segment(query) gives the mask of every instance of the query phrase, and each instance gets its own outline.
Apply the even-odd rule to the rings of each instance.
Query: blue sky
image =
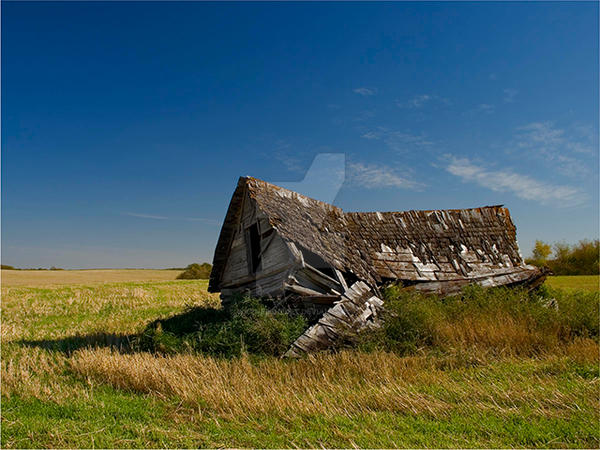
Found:
[[[2,262],[22,267],[57,266],[68,268],[182,266],[194,261],[211,261],[221,222],[239,175],[250,175],[273,182],[301,182],[315,157],[343,157],[344,179],[333,203],[349,211],[461,208],[503,203],[511,210],[523,254],[529,254],[535,239],[570,242],[598,236],[598,3],[591,3],[229,3],[100,3],[2,2]],[[318,193],[313,182],[296,184],[299,190],[328,199],[332,192]],[[330,177],[323,166],[313,174]]]

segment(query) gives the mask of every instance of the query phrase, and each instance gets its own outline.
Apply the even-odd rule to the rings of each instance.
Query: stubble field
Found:
[[[206,293],[207,281],[175,281],[176,271],[149,271],[145,280],[141,271],[97,271],[9,274],[2,270],[2,436],[2,447],[329,447],[599,447],[600,441],[598,401],[600,396],[598,338],[572,337],[550,348],[541,346],[527,326],[499,318],[493,322],[464,322],[458,330],[443,330],[452,344],[444,349],[420,350],[408,356],[378,351],[367,353],[350,350],[292,361],[247,356],[228,360],[187,353],[166,356],[132,350],[127,343],[150,321],[180,312],[188,305],[218,305],[218,296]],[[570,280],[549,281],[577,291],[577,276]],[[585,283],[598,303],[597,280]]]

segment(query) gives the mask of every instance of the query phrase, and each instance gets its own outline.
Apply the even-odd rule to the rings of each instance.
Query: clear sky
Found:
[[[598,237],[598,3],[284,3],[100,3],[2,2],[2,263],[23,267],[170,267],[211,260],[220,225],[240,174],[277,182],[301,180],[317,154],[343,153],[346,175],[333,203],[349,211],[461,208],[504,203],[512,212],[523,254],[529,254],[535,239],[570,242]],[[298,186],[311,194],[309,182]]]

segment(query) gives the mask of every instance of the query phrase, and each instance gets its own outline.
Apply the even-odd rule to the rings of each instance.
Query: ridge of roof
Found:
[[[386,273],[397,272],[398,264],[376,258],[387,258],[385,252],[409,252],[425,265],[442,261],[449,264],[455,257],[461,261],[463,249],[469,252],[472,263],[477,265],[476,260],[497,265],[509,264],[514,267],[523,263],[516,242],[516,231],[508,210],[501,205],[462,209],[393,211],[385,212],[345,212],[341,208],[251,176],[239,178],[237,186],[232,196],[215,251],[209,287],[210,292],[218,292],[235,233],[238,228],[246,196],[252,199],[268,218],[271,224],[286,241],[295,243],[314,252],[339,270],[350,270],[366,282],[375,283]],[[459,276],[470,270],[470,262],[465,262],[465,268],[449,268]],[[422,277],[418,269],[409,269]],[[402,275],[414,276],[408,273],[403,268]]]
[[[345,214],[374,214],[378,213],[383,214],[394,214],[415,212],[428,213],[439,211],[446,211],[450,212],[459,211],[465,211],[487,209],[494,209],[503,208],[505,204],[489,205],[478,207],[463,208],[443,209],[428,209],[424,210],[418,209],[409,210],[377,211],[346,211],[339,207],[330,203],[319,200],[291,190],[261,179],[250,176],[240,177],[239,181],[243,179],[245,183],[253,183],[276,191],[289,193],[295,196],[309,200],[325,206],[331,207]]]

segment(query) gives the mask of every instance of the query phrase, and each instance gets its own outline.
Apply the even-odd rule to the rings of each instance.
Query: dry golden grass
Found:
[[[345,351],[335,354],[322,354],[297,361],[237,359],[227,360],[191,354],[164,356],[141,352],[119,352],[119,343],[130,334],[139,332],[149,321],[181,312],[186,305],[218,305],[218,296],[206,293],[206,281],[164,281],[158,282],[36,287],[2,286],[2,355],[0,371],[3,402],[13,406],[3,410],[3,447],[80,446],[157,447],[228,446],[352,446],[355,441],[364,446],[394,445],[398,436],[389,441],[360,425],[362,419],[384,430],[404,434],[397,422],[421,420],[455,425],[442,443],[454,447],[465,445],[462,426],[473,430],[481,416],[490,422],[482,427],[491,435],[481,441],[471,435],[471,445],[509,446],[545,443],[545,436],[552,436],[554,423],[566,427],[576,419],[573,430],[559,431],[561,442],[597,445],[598,439],[591,424],[600,421],[597,404],[600,393],[599,381],[592,369],[600,362],[598,342],[588,339],[557,341],[555,336],[543,335],[514,317],[466,317],[460,323],[441,323],[436,333],[438,354],[432,352],[406,357],[384,352],[364,353]],[[516,417],[538,421],[539,440],[508,440],[509,431],[494,436],[495,420],[513,422]],[[150,411],[142,410],[139,420],[119,428],[119,421],[134,419],[138,402],[159,406],[167,411],[159,423],[149,424]],[[48,405],[59,409],[36,432],[37,410]],[[286,434],[287,427],[314,428],[302,441]],[[436,442],[416,434],[411,446],[433,446]],[[91,437],[106,434],[106,426],[113,433],[98,445]],[[204,430],[212,424],[220,438],[208,437]],[[340,420],[347,420],[352,431],[340,432]],[[278,432],[268,432],[271,421],[278,423]],[[319,435],[318,424],[334,431]],[[104,414],[105,403],[112,402],[113,412]],[[87,419],[77,419],[78,412],[90,411]],[[247,435],[256,427],[261,428],[263,435]],[[583,424],[587,431],[577,435],[577,424]],[[260,440],[268,436],[269,444]]]
[[[106,383],[114,387],[164,397],[174,396],[201,413],[215,414],[223,418],[248,418],[266,415],[274,415],[288,419],[299,414],[329,417],[375,412],[427,414],[433,417],[441,417],[469,408],[501,414],[512,412],[516,408],[527,406],[546,416],[566,416],[586,394],[591,399],[599,393],[597,380],[586,382],[571,392],[562,392],[552,370],[546,373],[535,365],[525,371],[505,372],[502,367],[524,362],[510,357],[502,361],[500,368],[491,369],[484,367],[488,361],[483,354],[478,357],[458,355],[443,358],[419,357],[400,357],[394,354],[379,352],[368,354],[347,351],[336,354],[322,354],[298,361],[283,362],[271,359],[255,363],[245,359],[230,361],[190,355],[159,356],[143,353],[123,354],[107,349],[79,350],[69,361],[71,368],[89,383]],[[544,357],[544,364],[560,367],[573,358],[587,362],[598,362],[598,346],[593,340],[581,340]],[[494,384],[487,377],[494,378],[503,374]],[[464,372],[468,366],[482,367]]]
[[[42,400],[49,400],[57,402],[61,402],[70,398],[79,397],[86,394],[86,390],[79,386],[66,386],[64,382],[64,372],[68,367],[68,359],[62,355],[54,355],[49,352],[39,348],[20,348],[11,348],[9,355],[3,355],[1,363],[2,395],[7,398],[16,395],[26,398],[32,397]]]
[[[125,282],[162,281],[175,280],[180,271],[174,270],[132,269],[92,269],[88,270],[60,270],[56,271],[44,270],[1,270],[1,284],[8,287],[15,286],[47,286],[56,285],[89,284]]]
[[[547,330],[536,329],[529,324],[525,318],[519,318],[500,312],[492,321],[489,317],[467,316],[456,322],[441,321],[437,323],[435,332],[436,340],[435,344],[441,348],[450,349],[463,349],[475,347],[506,355],[521,355],[525,356],[534,355],[541,351],[547,351],[559,347],[560,343],[558,330],[552,333]]]
[[[65,371],[69,369],[69,358],[64,349],[71,345],[77,347],[118,346],[127,339],[127,335],[140,331],[148,321],[180,311],[187,305],[219,305],[218,295],[206,293],[207,280],[121,284],[106,284],[91,286],[80,285],[36,287],[2,286],[2,325],[0,329],[2,352],[0,375],[2,385],[2,395],[9,397],[15,395],[55,401],[63,401],[88,395],[84,386],[66,382]]]

